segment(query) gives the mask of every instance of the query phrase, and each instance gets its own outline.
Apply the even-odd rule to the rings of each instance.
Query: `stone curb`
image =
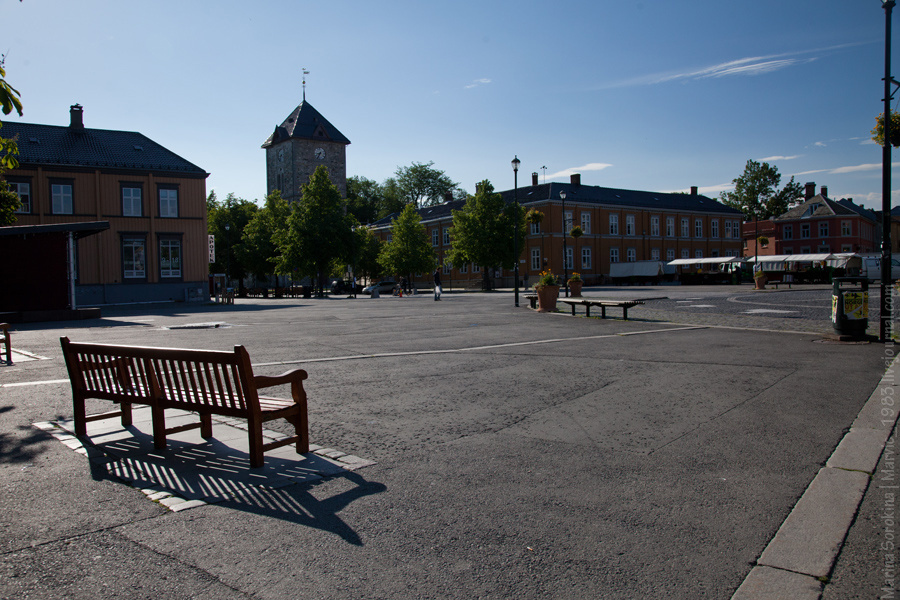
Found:
[[[896,374],[900,364],[900,356],[893,360],[851,427],[822,469],[818,473],[765,549],[748,575],[733,596],[731,600],[773,600],[783,598],[818,600],[856,515],[885,446],[897,421],[897,405],[894,388],[897,384]],[[882,413],[882,399],[890,397],[893,408],[888,416]]]

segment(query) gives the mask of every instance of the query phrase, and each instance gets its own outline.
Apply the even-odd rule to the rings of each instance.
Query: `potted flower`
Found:
[[[538,296],[539,312],[552,312],[556,310],[556,305],[559,293],[559,287],[556,276],[549,269],[544,271],[540,272],[538,282],[533,286]]]
[[[762,269],[759,269],[754,272],[755,289],[761,290],[764,289],[767,282],[767,277],[765,273]]]
[[[573,297],[581,297],[581,293],[583,285],[583,281],[579,273],[573,272],[571,276],[568,281],[568,283],[572,298]]]

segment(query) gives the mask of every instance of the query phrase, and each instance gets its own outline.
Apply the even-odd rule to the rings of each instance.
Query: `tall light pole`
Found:
[[[565,204],[566,194],[565,190],[561,190],[559,194],[562,202],[563,242],[564,249],[563,258],[564,271],[565,293],[565,297],[569,297],[568,275],[567,264],[568,253],[567,250],[567,240],[568,232],[566,231],[567,223],[565,208]]]
[[[519,308],[519,261],[518,242],[519,205],[517,197],[517,175],[520,162],[516,155],[511,163],[514,173],[514,201],[515,205],[514,218],[514,234],[513,238],[514,244],[514,257],[515,261],[514,268],[514,290],[515,306]]]
[[[880,319],[879,340],[887,343],[890,332],[890,312],[891,304],[887,298],[890,292],[891,260],[890,227],[891,199],[891,111],[890,103],[892,78],[890,66],[891,32],[891,21],[892,9],[895,5],[895,0],[882,0],[886,18],[885,31],[885,64],[884,87],[884,127],[882,191],[882,237],[880,303]]]

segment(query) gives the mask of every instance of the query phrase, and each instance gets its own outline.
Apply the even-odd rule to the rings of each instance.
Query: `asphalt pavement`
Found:
[[[830,287],[820,286],[755,292],[745,286],[589,288],[586,296],[645,299],[625,320],[538,313],[513,303],[513,293],[445,293],[440,303],[426,294],[404,298],[236,299],[234,306],[181,304],[104,307],[101,320],[16,325],[11,332],[16,364],[0,367],[0,598],[687,598],[880,598],[894,576],[894,392],[893,345],[836,339],[830,327]],[[309,372],[310,431],[315,455],[270,454],[261,474],[242,470],[241,436],[229,423],[217,423],[213,457],[186,474],[175,469],[178,447],[149,465],[140,461],[148,430],[144,421],[128,432],[111,425],[81,443],[65,433],[72,414],[71,393],[59,347],[59,336],[81,341],[215,349],[246,345],[258,375],[302,367]],[[272,436],[289,432],[287,423],[269,423]],[[88,412],[110,410],[97,400]]]

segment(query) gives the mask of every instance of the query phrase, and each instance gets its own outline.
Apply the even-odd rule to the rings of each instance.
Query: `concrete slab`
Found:
[[[753,569],[730,600],[818,600],[822,590],[822,583],[818,580],[809,576],[764,566],[758,566]]]
[[[874,472],[885,444],[892,431],[888,428],[882,429],[851,428],[827,462],[826,467],[865,472],[870,474]]]
[[[829,468],[822,468],[758,560],[757,564],[823,578],[828,576],[868,484],[870,478],[866,473]]]

